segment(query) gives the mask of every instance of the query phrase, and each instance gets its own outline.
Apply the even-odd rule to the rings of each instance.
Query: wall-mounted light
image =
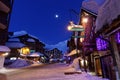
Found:
[[[82,19],[82,23],[87,23],[88,21],[88,17],[83,17]]]

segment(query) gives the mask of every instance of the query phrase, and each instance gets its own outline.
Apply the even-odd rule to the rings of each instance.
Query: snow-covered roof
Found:
[[[6,46],[4,46],[0,45],[0,52],[10,52],[11,50]]]
[[[29,34],[25,31],[17,31],[16,33],[15,31],[12,37],[16,37],[25,35]]]
[[[4,44],[10,48],[21,48],[26,46],[26,45],[20,42],[6,42],[6,44]]]
[[[12,39],[8,39],[8,41],[16,42],[20,42],[19,38],[10,38]]]
[[[30,39],[30,38],[26,41],[31,42],[35,42],[35,40],[34,39]]]
[[[105,1],[106,0],[84,0],[82,3],[82,7],[88,10],[97,14],[100,7]]]
[[[37,37],[30,34],[29,35],[29,36],[34,38],[38,40],[40,39],[38,38]]]
[[[112,21],[118,17],[119,14],[120,16],[120,0],[106,0],[104,4],[100,7],[100,9],[98,13],[98,16],[96,21],[96,25],[95,32],[96,32],[103,28],[103,25],[107,24],[111,24]]]

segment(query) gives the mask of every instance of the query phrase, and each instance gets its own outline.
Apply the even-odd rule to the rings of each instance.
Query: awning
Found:
[[[106,0],[104,4],[101,6],[99,11],[98,12],[98,16],[96,20],[96,25],[95,32],[97,32],[102,29],[103,29],[104,25],[108,24],[109,25],[111,24],[113,20],[117,19],[117,18],[120,14],[120,1],[118,0]],[[105,27],[109,28],[109,26],[107,26]]]
[[[6,46],[4,46],[0,45],[0,52],[10,52],[11,50]]]

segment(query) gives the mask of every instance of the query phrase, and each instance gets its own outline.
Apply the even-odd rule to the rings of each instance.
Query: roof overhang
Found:
[[[6,46],[0,45],[0,52],[10,52],[11,50]]]
[[[106,0],[106,1],[103,5],[103,7],[102,5],[98,13],[98,15],[96,21],[96,25],[95,32],[98,33],[103,33],[107,34],[119,27],[120,23],[120,4],[119,6],[120,2],[119,0],[113,0],[109,1],[111,0]]]

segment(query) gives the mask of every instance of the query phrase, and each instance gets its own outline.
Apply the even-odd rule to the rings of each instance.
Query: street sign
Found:
[[[72,29],[71,27],[71,31],[84,31],[84,28],[77,27],[73,27]]]
[[[71,36],[74,38],[85,38],[84,34],[83,36]]]

